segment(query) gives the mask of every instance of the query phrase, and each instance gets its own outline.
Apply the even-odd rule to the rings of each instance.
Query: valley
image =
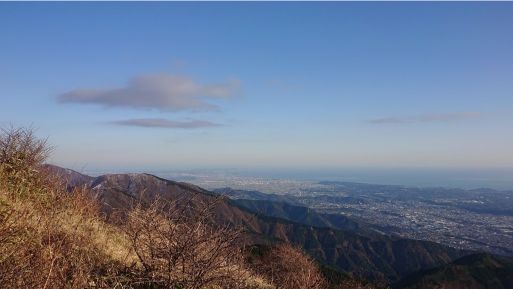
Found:
[[[509,256],[513,255],[513,192],[484,189],[469,190],[450,188],[425,188],[343,182],[323,182],[283,179],[274,179],[215,174],[186,175],[188,181],[210,189],[216,189],[227,187],[240,190],[238,194],[228,195],[233,198],[269,200],[280,201],[298,204],[312,208],[324,213],[340,214],[370,225],[375,231],[389,235],[436,242],[460,249],[482,251]],[[172,177],[184,178],[184,175],[176,174]]]

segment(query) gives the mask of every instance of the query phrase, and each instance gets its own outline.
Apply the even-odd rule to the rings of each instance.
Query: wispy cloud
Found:
[[[419,123],[442,122],[451,122],[469,119],[477,118],[482,116],[482,114],[478,112],[455,112],[453,113],[427,114],[414,116],[404,117],[387,117],[381,118],[371,119],[366,122],[376,124],[406,124]]]
[[[151,75],[143,75],[135,77],[128,82],[124,87],[100,89],[101,88],[88,88],[76,89],[62,94],[58,96],[58,102],[65,103],[94,104],[109,107],[123,107],[153,109],[164,111],[200,111],[215,110],[219,108],[212,101],[218,99],[227,99],[240,94],[240,84],[238,80],[230,80],[222,83],[212,84],[202,84],[198,83],[189,77],[181,75],[159,74],[153,74]]]
[[[213,123],[209,121],[201,120],[179,121],[175,121],[166,119],[158,118],[147,118],[143,119],[132,119],[109,122],[112,124],[127,126],[147,127],[148,128],[152,127],[161,128],[184,129],[188,129],[205,128],[222,126],[221,124]]]

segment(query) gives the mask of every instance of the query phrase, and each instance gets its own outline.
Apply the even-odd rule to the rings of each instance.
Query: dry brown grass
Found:
[[[49,152],[45,140],[37,139],[32,129],[10,129],[1,131],[0,138],[0,288],[84,288],[94,284],[107,283],[111,275],[115,276],[129,255],[129,250],[112,249],[120,247],[107,240],[123,240],[122,231],[110,228],[99,216],[97,203],[89,197],[90,195],[86,188],[76,188],[71,194],[65,190],[66,186],[61,179],[48,173],[42,165]]]
[[[57,198],[57,194],[47,197],[45,205],[40,202],[41,196],[35,199],[12,197],[8,190],[0,190],[0,207],[0,283],[3,288],[86,288],[90,282],[97,279],[111,268],[117,268],[116,261],[121,262],[120,258],[116,259],[113,253],[106,250],[108,243],[98,246],[97,239],[109,239],[113,236],[119,236],[119,232],[109,232],[105,230],[105,225],[92,212],[94,206],[85,199],[74,199],[68,196]]]

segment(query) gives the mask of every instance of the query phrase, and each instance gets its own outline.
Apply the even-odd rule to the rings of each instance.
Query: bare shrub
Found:
[[[28,184],[32,184],[38,179],[41,166],[48,156],[52,149],[47,143],[46,139],[37,138],[35,135],[35,130],[31,128],[17,128],[11,127],[4,129],[0,129],[0,163],[2,167],[3,173],[8,182],[11,186],[11,190],[16,189],[22,193],[24,189],[33,188]]]
[[[142,268],[140,282],[168,288],[211,288],[216,285],[222,288],[243,288],[247,285],[244,280],[248,277],[248,271],[243,268],[243,261],[241,251],[241,231],[233,229],[227,226],[216,226],[210,223],[215,202],[208,204],[199,201],[183,203],[179,201],[171,202],[157,200],[148,207],[139,204],[129,212],[126,227],[126,231]]]
[[[31,128],[17,128],[11,127],[4,129],[5,128],[0,129],[0,162],[7,164],[12,171],[20,172],[32,168],[32,169],[41,164],[45,161],[52,149],[47,144],[47,140],[35,137],[35,130]]]
[[[275,286],[282,289],[322,289],[327,288],[327,284],[316,263],[309,257],[299,249],[295,248],[289,244],[279,244],[267,249],[262,249],[264,251],[258,259],[253,261],[255,269],[264,276]]]

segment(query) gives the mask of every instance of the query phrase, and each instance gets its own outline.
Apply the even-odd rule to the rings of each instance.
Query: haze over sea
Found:
[[[325,168],[321,169],[303,168],[262,168],[258,169],[232,168],[203,168],[187,168],[183,169],[165,168],[131,168],[127,169],[113,168],[91,169],[77,169],[84,173],[95,176],[107,173],[136,172],[145,172],[172,179],[179,174],[191,175],[191,183],[196,175],[214,175],[218,178],[234,176],[235,177],[283,179],[288,179],[310,181],[326,181],[357,182],[374,184],[428,187],[441,187],[471,189],[486,188],[498,190],[513,190],[513,168],[406,168],[378,168],[360,167],[358,168]]]
[[[443,169],[423,168],[342,168],[341,169],[303,170],[297,170],[287,171],[283,170],[269,171],[262,171],[258,175],[282,178],[292,178],[299,179],[340,181],[411,186],[430,187],[450,187],[471,189],[480,188],[490,188],[500,190],[513,190],[513,168],[495,168],[491,169],[483,168],[470,169],[466,168],[445,168]]]

